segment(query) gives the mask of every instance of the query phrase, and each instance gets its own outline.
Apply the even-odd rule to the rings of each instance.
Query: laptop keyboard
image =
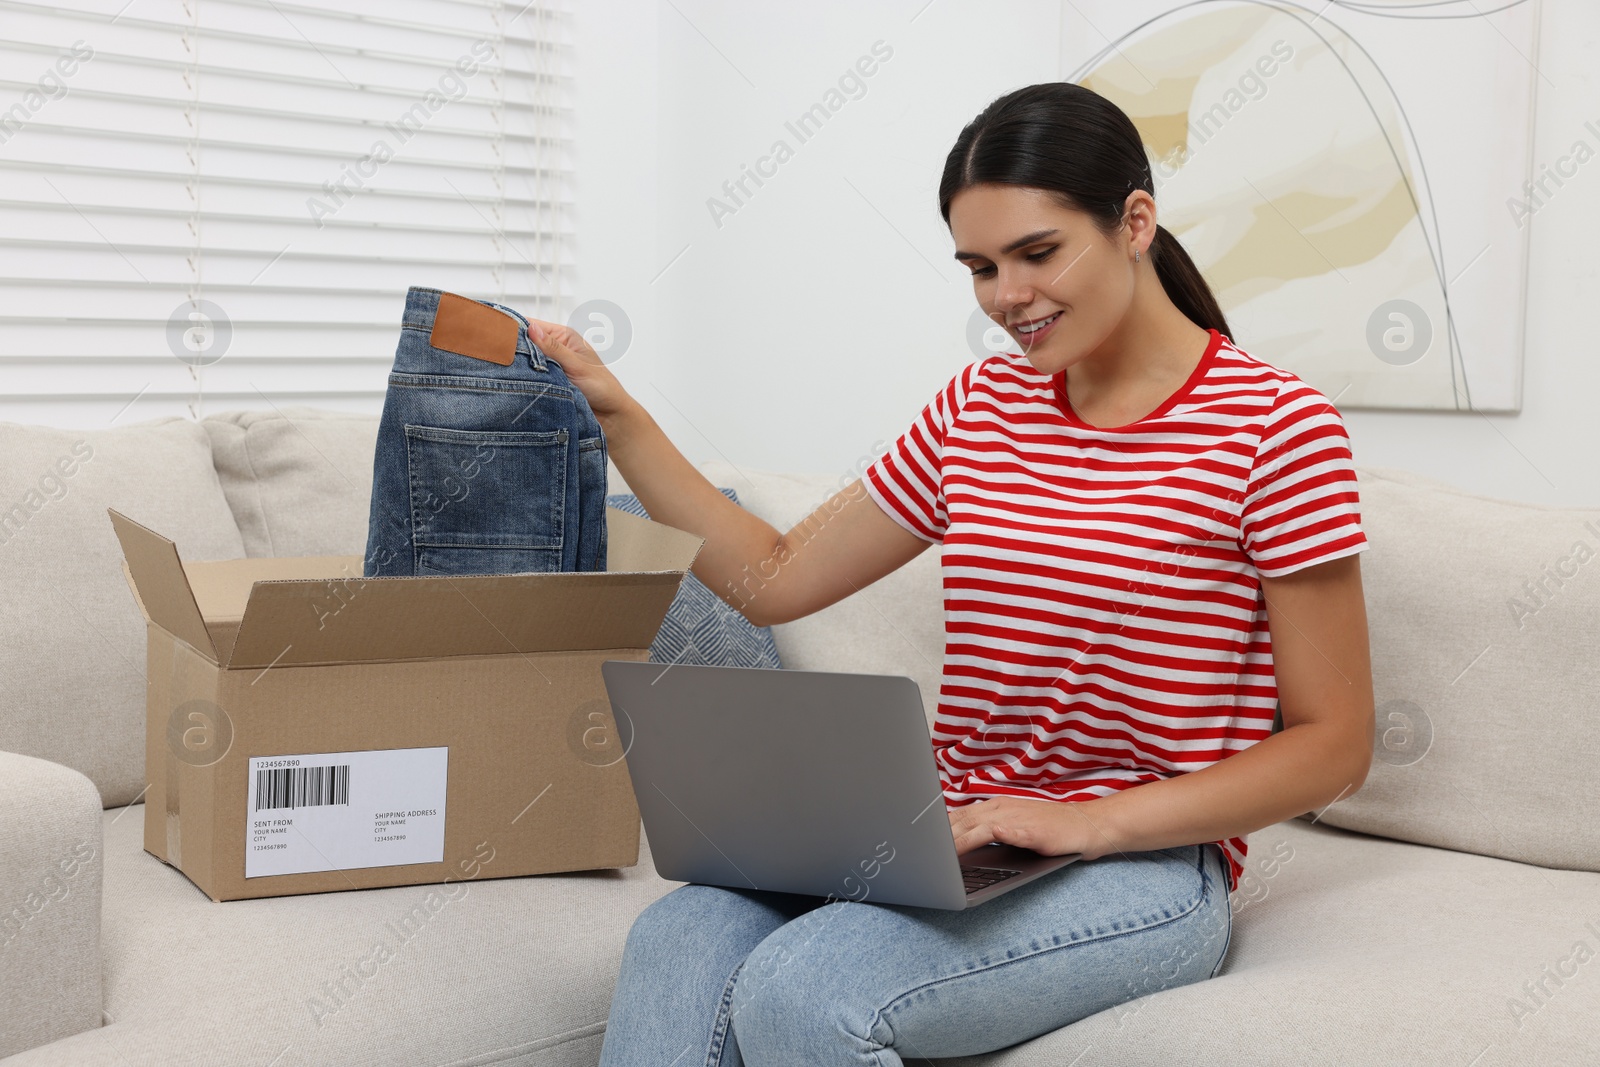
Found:
[[[1021,873],[1015,870],[992,868],[978,866],[962,865],[961,870],[966,893],[970,895]]]

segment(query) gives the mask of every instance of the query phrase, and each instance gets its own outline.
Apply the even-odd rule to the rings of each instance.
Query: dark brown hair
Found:
[[[1021,88],[995,99],[961,131],[947,158],[939,189],[940,211],[948,227],[951,199],[961,190],[980,183],[1010,184],[1044,189],[1064,207],[1085,211],[1108,238],[1121,227],[1126,198],[1136,187],[1154,195],[1150,165],[1136,125],[1117,105],[1094,91],[1071,82],[1046,82]],[[1211,289],[1176,237],[1158,224],[1149,256],[1167,296],[1192,322],[1232,338],[1231,331]]]

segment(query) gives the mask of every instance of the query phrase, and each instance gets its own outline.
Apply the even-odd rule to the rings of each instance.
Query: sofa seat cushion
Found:
[[[132,803],[144,790],[146,632],[143,617],[122,570],[123,554],[106,508],[110,507],[172,539],[185,561],[235,558],[243,553],[240,535],[215,474],[207,433],[191,419],[168,417],[116,427],[79,430],[0,423],[0,588],[4,588],[6,609],[0,616],[0,749],[65,764],[93,780],[107,806]]]
[[[1233,897],[1234,925],[1226,964],[1215,979],[1163,990],[1158,977],[1147,983],[1154,992],[995,1054],[935,1061],[942,1067],[1118,1067],[1186,1063],[1268,1067],[1284,1064],[1405,1064],[1409,1067],[1458,1067],[1532,1063],[1574,1065],[1600,1063],[1600,896],[1600,875],[1541,868],[1507,860],[1389,840],[1295,818],[1251,833],[1248,866]]]
[[[624,869],[494,879],[491,860],[477,881],[213,903],[180,873],[141,850],[143,805],[105,812],[104,933],[106,1026],[5,1060],[6,1067],[147,1067],[366,1065],[595,1065],[626,935],[634,917],[656,898],[681,884],[657,876],[644,838],[638,865]]]
[[[107,1026],[7,1059],[4,1067],[132,1067],[216,1064],[596,1065],[623,943],[633,920],[651,901],[680,884],[656,877],[644,839],[638,866],[625,870],[482,880],[428,912],[429,885],[213,904],[178,873],[140,850],[141,806],[105,812],[105,940]],[[1600,875],[1555,870],[1380,838],[1294,819],[1252,833],[1249,864],[1233,899],[1235,914],[1228,959],[1218,978],[1174,989],[1161,989],[1159,966],[1129,975],[1141,995],[1060,1030],[985,1056],[905,1062],[953,1067],[1115,1067],[1165,1063],[1405,1063],[1419,1067],[1530,1063],[1572,1064],[1600,1062],[1600,1042],[1591,1021],[1600,1016]],[[328,991],[341,980],[349,994]]]

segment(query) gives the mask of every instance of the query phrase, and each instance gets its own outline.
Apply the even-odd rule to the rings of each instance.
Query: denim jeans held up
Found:
[[[607,459],[604,434],[584,395],[529,337],[526,318],[512,309],[489,301],[473,301],[435,289],[414,286],[407,291],[401,331],[377,433],[364,577],[606,570],[605,507]],[[434,329],[442,298],[449,298],[453,351],[433,346]],[[472,352],[509,356],[508,366]],[[515,322],[515,351],[511,352],[511,323],[498,321],[499,314]]]

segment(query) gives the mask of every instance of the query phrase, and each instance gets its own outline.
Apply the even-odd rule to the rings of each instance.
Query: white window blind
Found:
[[[377,412],[397,341],[406,289],[417,284],[504,303],[538,319],[562,318],[572,284],[570,14],[560,0],[502,3],[485,0],[355,0],[71,0],[49,3],[0,0],[0,415],[3,420],[77,426],[300,404]]]

